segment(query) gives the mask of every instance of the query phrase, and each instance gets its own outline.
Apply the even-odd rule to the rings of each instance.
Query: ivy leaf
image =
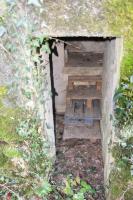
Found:
[[[66,181],[66,185],[63,191],[66,195],[68,195],[72,196],[73,194],[73,190],[71,186],[70,179],[67,179]]]
[[[81,190],[81,192],[83,188],[84,193],[85,192],[95,193],[95,190],[91,187],[92,186],[86,183],[86,182],[82,180],[81,183],[82,188],[83,187]]]
[[[44,36],[40,36],[39,38],[40,44],[42,44],[44,40]]]
[[[38,55],[36,55],[32,57],[32,61],[38,63],[40,62]]]
[[[40,45],[39,41],[40,40],[36,39],[32,41],[32,46],[35,47],[39,47]]]
[[[0,37],[2,37],[6,32],[6,28],[4,26],[0,26]]]
[[[46,42],[45,45],[42,46],[41,50],[45,52],[46,53],[50,54],[51,53],[48,42]]]
[[[33,6],[41,7],[41,5],[39,1],[40,0],[28,0],[28,5],[35,5]]]
[[[48,195],[51,191],[52,193],[52,189],[50,184],[46,181],[45,180],[41,187],[37,188],[36,190],[36,194],[40,197]]]
[[[78,192],[79,193],[75,194],[74,193],[73,200],[85,200],[84,195],[82,192]]]

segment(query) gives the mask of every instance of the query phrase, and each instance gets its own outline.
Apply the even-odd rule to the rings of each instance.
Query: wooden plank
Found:
[[[101,139],[100,127],[100,123],[97,121],[95,122],[93,127],[83,126],[77,126],[73,125],[71,126],[65,125],[64,130],[63,136],[63,140],[70,139],[91,139],[89,140]]]
[[[102,88],[102,83],[99,81],[96,82],[96,87],[97,91],[100,91]]]
[[[70,90],[74,89],[75,86],[91,86],[89,87],[94,86],[96,85],[96,81],[76,81],[72,80],[74,81],[69,81],[68,84],[68,90]],[[98,86],[98,88],[99,88],[99,87]]]
[[[94,120],[86,118],[78,119],[73,118],[69,118],[65,117],[64,124],[67,125],[83,126],[88,125],[86,126],[91,126],[89,127],[93,126]]]
[[[73,76],[72,75],[76,76],[77,74],[77,76],[81,75],[85,75],[92,76],[102,75],[103,71],[103,67],[98,67],[94,65],[93,67],[74,67],[68,66],[64,67],[63,72],[65,74],[69,75]]]
[[[68,78],[68,82],[70,80],[74,81],[72,80],[76,81],[74,80],[81,81],[102,81],[102,76],[89,76],[83,75],[85,76],[78,75],[80,76],[69,76]]]
[[[92,99],[87,99],[87,107],[88,109],[92,109]]]
[[[88,86],[95,85],[97,86],[97,90],[101,90],[100,89],[102,82],[102,77],[100,76],[69,76],[68,79],[68,88],[69,90],[73,89],[74,86]]]
[[[93,53],[85,52],[87,53],[79,52],[73,52],[69,53],[68,51],[68,61],[66,65],[66,66],[70,66],[75,68],[76,67],[91,67],[96,66],[101,67],[103,64],[103,53]]]
[[[70,90],[74,88],[74,82],[73,81],[69,81],[68,84],[68,89]]]
[[[84,87],[77,87],[72,90],[68,91],[67,94],[66,98],[75,99],[101,99],[102,97],[101,91],[97,91],[95,87],[91,86],[90,88]]]

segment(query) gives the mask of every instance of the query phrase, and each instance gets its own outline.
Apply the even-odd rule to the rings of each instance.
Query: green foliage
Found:
[[[133,163],[133,125],[132,125],[127,128],[123,128],[119,137],[119,141],[113,146],[112,150],[112,154],[115,160],[115,164],[113,169],[110,175],[110,189],[111,199],[114,200],[118,199],[122,196],[124,191],[126,191],[125,194],[125,200],[130,200],[132,199],[133,185],[133,173],[132,169]],[[128,191],[127,188],[130,188]]]
[[[0,154],[0,168],[4,166],[5,166],[6,162],[7,164],[8,159],[3,153],[2,151]]]
[[[4,100],[7,99],[7,88],[3,86],[1,86],[0,89],[0,113],[1,111],[0,118],[0,153],[0,160],[1,160],[0,164],[0,168],[4,167],[5,169],[6,164],[8,164],[12,158],[18,157],[20,156],[20,152],[19,151],[16,147],[17,143],[18,143],[23,139],[16,133],[16,129],[18,121],[18,120],[20,117],[20,109],[16,108],[12,108],[8,106],[4,105]]]
[[[132,58],[133,52],[133,14],[132,10],[133,6],[133,1],[131,0],[127,0],[123,2],[123,0],[106,0],[105,3],[106,16],[108,23],[109,27],[109,31],[114,35],[118,36],[122,36],[124,39],[124,55],[121,68],[121,79],[123,79],[125,77],[131,76],[133,73],[133,56]]]
[[[124,54],[122,63],[121,68],[121,79],[123,79],[127,77],[131,77],[129,76],[133,75],[133,55],[132,57],[133,53],[133,50],[129,50],[126,54],[126,51],[125,54]],[[133,46],[133,43],[131,43],[132,44]]]
[[[15,148],[10,146],[10,147],[3,148],[3,154],[8,158],[13,158],[16,157],[14,158],[21,157],[21,155],[20,151],[17,151],[19,150]]]
[[[133,120],[133,79],[132,81],[133,75],[132,77],[126,78],[122,80],[119,87],[116,92],[114,96],[115,106],[115,121],[117,126],[122,127],[131,124]]]
[[[47,42],[45,42],[44,46],[43,44],[41,50],[49,54],[51,53],[49,46],[49,43]]]
[[[0,140],[8,143],[9,142],[18,141],[22,139],[17,135],[16,130],[17,123],[18,119],[17,117],[18,111],[17,109],[4,108],[4,109],[2,107],[3,112],[4,111],[4,115],[0,116],[0,125],[1,123],[0,132]]]
[[[44,109],[44,90],[47,90],[47,82],[46,78],[45,64],[42,58],[42,51],[50,54],[48,39],[43,36],[37,37],[32,37],[32,32],[36,30],[40,24],[38,17],[38,12],[41,13],[40,6],[42,1],[37,0],[21,1],[6,1],[2,0],[0,3],[1,10],[0,17],[0,44],[2,51],[1,58],[4,64],[9,66],[13,72],[13,78],[10,86],[8,92],[15,102],[12,107],[3,105],[3,99],[6,94],[5,88],[1,88],[0,92],[0,99],[2,97],[2,101],[0,100],[0,110],[2,114],[0,117],[0,141],[2,144],[0,158],[1,159],[0,182],[3,186],[0,198],[5,197],[10,190],[13,199],[13,195],[17,199],[25,198],[30,199],[35,197],[40,194],[36,192],[36,188],[42,195],[48,192],[48,187],[44,186],[43,182],[48,179],[50,168],[51,170],[51,158],[49,158],[50,150],[49,143],[45,137],[46,133],[44,131],[45,122],[44,117],[45,110]],[[9,188],[3,188],[6,182]],[[31,12],[30,8],[34,10],[36,12]],[[21,107],[21,110],[17,107]]]
[[[50,184],[46,181],[44,181],[41,186],[36,189],[35,193],[40,197],[44,197],[48,195],[48,194],[52,192],[52,188]]]
[[[7,106],[3,103],[8,99],[7,93],[7,89],[5,87],[1,87],[0,94],[0,110],[2,111],[0,117],[0,125],[1,123],[0,132],[0,141],[1,145],[0,150],[0,161],[1,159],[0,166],[1,170],[0,171],[0,184],[7,182],[11,190],[13,191],[12,196],[16,193],[15,198],[20,199],[18,197],[19,195],[28,198],[32,197],[34,195],[42,196],[46,195],[51,191],[48,184],[44,183],[43,180],[47,179],[48,174],[51,167],[51,161],[48,157],[50,148],[47,141],[42,134],[42,130],[41,123],[40,119],[38,115],[36,117],[36,112],[23,111],[23,110],[18,108]],[[6,195],[8,188],[3,188],[1,196]],[[26,179],[23,178],[26,177]]]
[[[48,159],[49,146],[47,142],[43,137],[41,134],[40,129],[40,122],[35,119],[29,114],[30,115],[25,115],[25,119],[21,119],[16,128],[16,132],[18,136],[22,138],[20,143],[19,144],[17,149],[15,146],[16,142],[15,140],[14,146],[12,143],[12,146],[8,144],[3,145],[3,147],[1,147],[2,152],[0,155],[2,161],[1,164],[2,170],[0,174],[0,176],[4,178],[4,182],[8,177],[8,184],[11,186],[13,191],[15,186],[15,191],[17,194],[21,194],[23,197],[27,198],[31,198],[33,195],[44,196],[48,195],[51,191],[50,184],[46,181],[49,171],[51,168],[51,162],[49,158]],[[10,184],[10,182],[14,182],[11,185]],[[16,183],[18,183],[18,185],[16,188]],[[8,165],[8,164],[10,160],[10,165]],[[20,193],[20,189],[21,187],[21,191]],[[6,169],[5,167],[6,164]],[[15,168],[12,167],[14,166]]]
[[[20,125],[17,130],[18,130],[18,134],[22,136],[29,144],[29,149],[28,149],[25,151],[23,151],[23,155],[24,157],[28,162],[30,170],[29,173],[31,173],[33,177],[34,175],[35,173],[38,177],[42,177],[42,179],[46,176],[45,172],[50,168],[51,164],[51,163],[48,157],[49,148],[50,148],[47,142],[39,132],[39,124],[36,120],[36,119],[31,118],[30,120],[29,117],[26,121],[26,118]],[[27,132],[25,133],[25,127],[27,128]],[[24,130],[21,129],[23,129],[24,127]],[[24,133],[23,135],[21,134]]]
[[[2,98],[7,94],[7,88],[4,86],[0,86],[0,98]],[[2,99],[0,99],[0,100],[1,100]]]
[[[91,185],[86,182],[82,180],[81,181],[79,177],[77,177],[74,179],[70,178],[72,177],[67,177],[66,181],[66,185],[63,191],[64,191],[64,193],[68,196],[66,197],[74,200],[85,200],[86,198],[85,196],[88,194],[94,194],[95,192],[95,191],[92,187]]]

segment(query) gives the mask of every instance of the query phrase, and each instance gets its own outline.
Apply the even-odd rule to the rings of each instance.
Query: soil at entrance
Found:
[[[103,179],[103,164],[102,155],[101,142],[102,141],[98,140],[94,143],[88,140],[80,140],[74,139],[63,141],[62,139],[64,124],[64,116],[58,115],[56,117],[56,146],[57,154],[55,166],[55,170],[53,174],[53,178],[52,178],[57,185],[61,186],[67,176],[71,174],[74,177],[78,176],[79,177],[83,180],[84,180],[92,186],[96,191],[96,192],[93,196],[93,198],[88,196],[85,200],[105,200],[104,192]]]

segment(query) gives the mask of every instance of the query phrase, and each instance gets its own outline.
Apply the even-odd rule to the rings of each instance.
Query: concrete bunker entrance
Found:
[[[64,122],[65,126],[64,130],[63,139],[76,138],[94,139],[101,138],[100,129],[100,124],[102,117],[102,106],[104,99],[104,91],[105,82],[109,79],[109,75],[114,76],[117,80],[116,75],[117,76],[119,80],[119,73],[115,75],[118,71],[116,62],[117,58],[117,55],[115,55],[115,45],[111,47],[112,51],[114,55],[109,55],[111,62],[109,59],[107,54],[109,46],[109,44],[113,44],[116,38],[82,37],[68,37],[64,38],[59,38],[59,40],[56,44],[56,54],[53,53],[51,62],[52,64],[51,70],[52,76],[52,81],[54,109],[54,115],[59,114],[64,114]],[[74,127],[75,131],[77,133],[71,133],[71,128],[69,127]],[[111,67],[114,62],[114,73],[113,75]],[[106,65],[108,65],[107,67],[110,74],[105,73],[106,69]],[[78,130],[75,128],[78,127]],[[80,129],[81,126],[82,132]],[[111,84],[113,85],[113,81]]]
[[[109,172],[108,168],[109,162],[108,144],[112,136],[112,122],[110,119],[113,114],[113,98],[119,79],[119,69],[122,52],[122,39],[113,37],[62,37],[57,39],[55,54],[53,52],[50,59],[51,63],[51,73],[53,96],[53,101],[55,128],[56,148],[61,141],[74,140],[83,140],[91,141],[95,145],[98,139],[102,148],[102,154],[104,162],[104,179],[106,182]]]

